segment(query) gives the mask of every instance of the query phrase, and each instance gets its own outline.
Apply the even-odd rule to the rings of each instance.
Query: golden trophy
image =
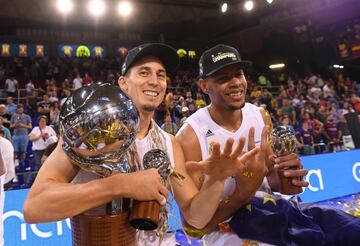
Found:
[[[274,152],[278,156],[284,156],[293,153],[296,147],[296,137],[288,127],[282,126],[278,126],[272,130],[270,136],[271,146]],[[302,188],[296,186],[292,184],[292,178],[288,178],[284,176],[284,171],[289,169],[282,169],[278,171],[278,175],[280,180],[280,192],[283,194],[298,194],[302,192]]]

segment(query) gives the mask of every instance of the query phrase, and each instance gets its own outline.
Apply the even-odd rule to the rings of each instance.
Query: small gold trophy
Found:
[[[278,126],[272,130],[270,136],[271,146],[274,152],[278,156],[284,156],[293,153],[296,147],[296,137],[288,127],[282,126]],[[302,188],[296,186],[292,184],[292,178],[288,178],[284,176],[284,172],[288,169],[280,169],[278,174],[280,181],[280,192],[283,194],[298,194],[302,192]]]

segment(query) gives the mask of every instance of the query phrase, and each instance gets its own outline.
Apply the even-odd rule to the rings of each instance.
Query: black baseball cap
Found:
[[[252,64],[252,61],[242,60],[238,51],[233,47],[223,44],[219,44],[205,51],[200,58],[199,63],[199,77],[202,78],[210,76],[221,69],[230,65],[235,64],[239,64],[245,68]]]
[[[124,76],[131,66],[141,59],[145,57],[152,56],[159,58],[163,63],[168,74],[169,74],[175,71],[179,64],[179,58],[175,50],[170,46],[160,43],[148,43],[140,45],[134,48],[129,51],[122,66],[121,73]]]

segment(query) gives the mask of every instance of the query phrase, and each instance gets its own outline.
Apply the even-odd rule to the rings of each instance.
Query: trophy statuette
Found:
[[[271,146],[274,152],[278,156],[284,156],[293,153],[296,147],[296,138],[289,128],[284,126],[278,126],[272,130],[270,136]],[[298,194],[302,192],[302,188],[292,185],[292,178],[288,178],[284,176],[284,172],[288,169],[280,169],[278,174],[280,181],[280,192],[283,194]]]
[[[157,228],[160,220],[160,204],[156,201],[134,201],[132,209],[130,216],[130,224],[135,228],[142,230],[153,230]],[[171,164],[167,154],[163,151],[159,149],[154,149],[149,151],[144,155],[143,160],[143,165],[144,169],[155,168],[160,175],[163,183],[165,184],[168,178],[171,174]]]

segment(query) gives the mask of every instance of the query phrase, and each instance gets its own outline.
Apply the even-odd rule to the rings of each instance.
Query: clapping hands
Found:
[[[216,142],[212,142],[210,145],[210,155],[208,159],[203,161],[197,162],[187,162],[187,168],[191,170],[200,170],[204,174],[213,178],[220,180],[224,180],[229,177],[241,175],[244,172],[248,162],[252,162],[261,160],[265,160],[265,154],[261,152],[261,147],[255,147],[254,138],[254,131],[253,127],[249,134],[249,151],[244,154],[243,150],[245,143],[245,137],[241,137],[238,142],[237,146],[233,151],[234,140],[230,138],[226,141],[225,146],[223,151],[220,150],[220,144]],[[264,130],[264,137],[262,145],[266,144],[266,135],[268,131]]]

